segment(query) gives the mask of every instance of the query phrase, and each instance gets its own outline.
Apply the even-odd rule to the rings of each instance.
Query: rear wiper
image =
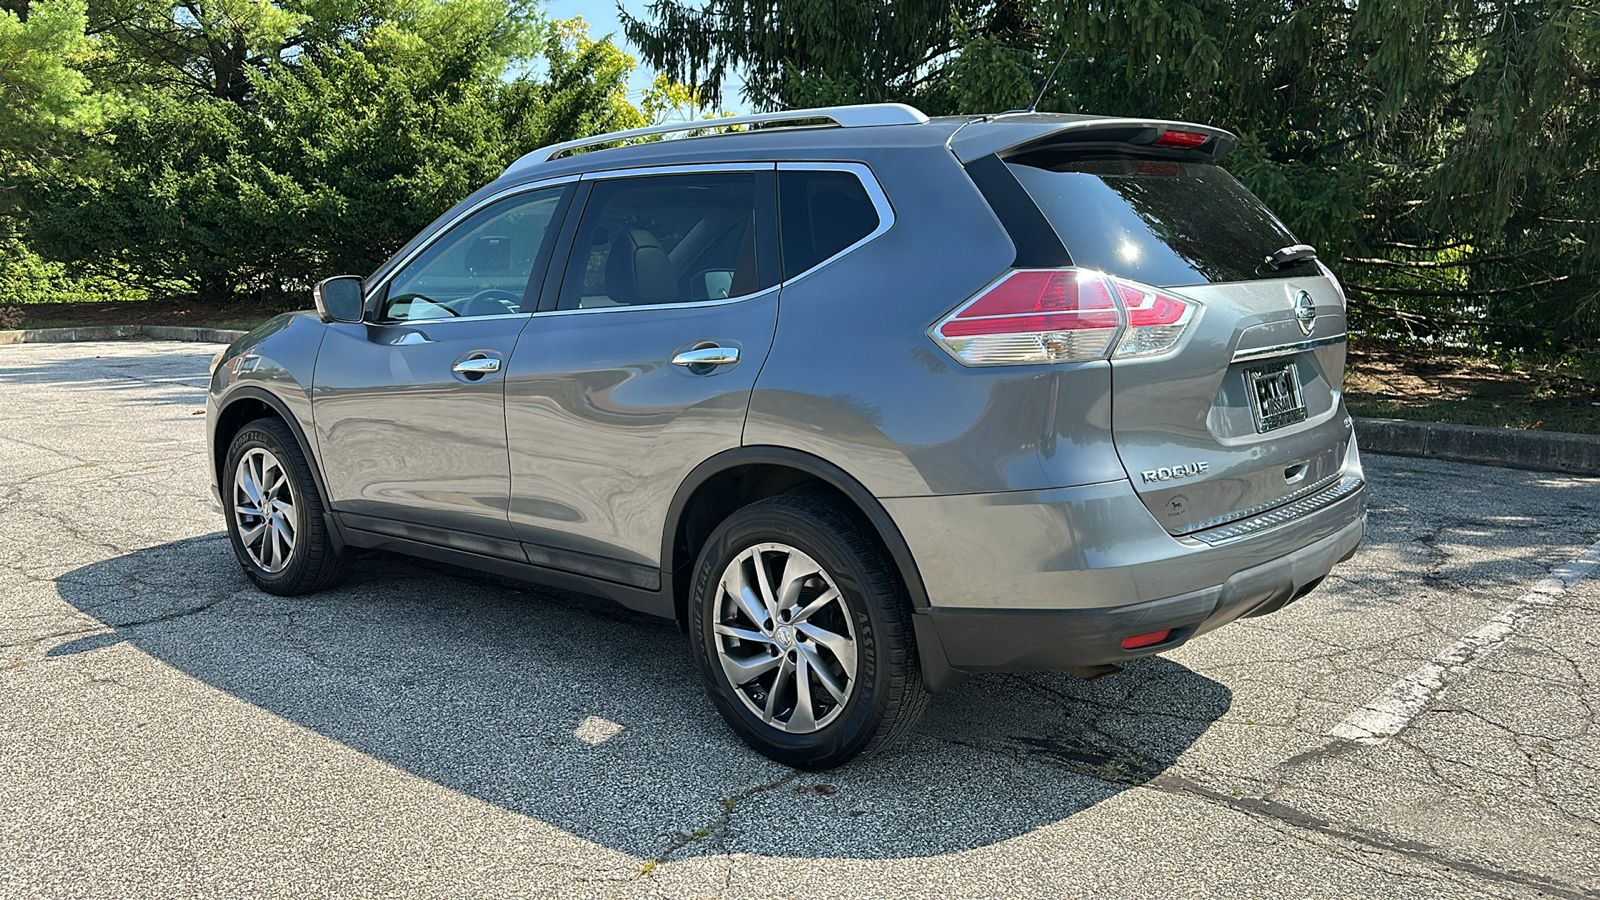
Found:
[[[1297,244],[1278,249],[1265,259],[1264,265],[1268,270],[1276,271],[1285,266],[1316,260],[1317,256],[1315,249],[1309,245]]]

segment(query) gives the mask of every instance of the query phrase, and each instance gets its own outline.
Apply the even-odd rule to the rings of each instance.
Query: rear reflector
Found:
[[[1171,628],[1127,638],[1122,641],[1122,648],[1130,650],[1159,644],[1168,640],[1171,634]]]
[[[1087,269],[1066,268],[1049,270],[1014,270],[933,326],[929,335],[957,360],[968,366],[1049,364],[1155,356],[1173,349],[1193,320],[1198,304],[1168,292]]]
[[[1156,146],[1183,148],[1195,148],[1209,140],[1210,135],[1194,132],[1168,130],[1159,136],[1153,143]]]

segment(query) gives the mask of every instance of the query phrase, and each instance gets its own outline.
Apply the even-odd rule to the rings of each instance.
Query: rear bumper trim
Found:
[[[1210,546],[1217,546],[1295,521],[1341,501],[1359,492],[1366,483],[1360,476],[1345,475],[1339,482],[1311,495],[1260,514],[1216,528],[1187,535],[1187,539],[1198,541]]]

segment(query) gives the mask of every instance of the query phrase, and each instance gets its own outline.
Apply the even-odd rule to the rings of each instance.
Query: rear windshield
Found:
[[[1096,269],[1155,286],[1166,287],[1307,274],[1310,264],[1288,266],[1273,272],[1260,264],[1276,250],[1298,242],[1266,207],[1226,171],[1212,164],[1160,161],[1079,159],[1046,168],[1014,163],[1008,166],[1059,234],[1075,265]]]

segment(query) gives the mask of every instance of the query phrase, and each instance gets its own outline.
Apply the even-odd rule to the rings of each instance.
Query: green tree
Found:
[[[907,101],[931,113],[988,113],[1024,106],[1064,47],[1065,60],[1040,109],[1185,119],[1225,126],[1241,134],[1241,146],[1226,164],[1336,265],[1368,327],[1474,341],[1550,347],[1600,343],[1600,164],[1600,8],[1574,0],[1108,0],[1029,2],[841,0],[707,0],[703,5],[657,0],[644,20],[624,16],[625,29],[648,63],[716,98],[730,72],[746,74],[746,99],[761,109],[865,101]]]
[[[0,301],[32,301],[118,296],[121,292],[111,283],[88,283],[70,276],[66,267],[40,259],[23,241],[21,231],[21,185],[60,165],[76,160],[84,154],[113,104],[112,98],[96,89],[84,71],[103,55],[98,42],[86,33],[87,16],[84,0],[40,0],[34,3],[14,2],[0,7]]]
[[[608,42],[591,41],[581,23],[544,23],[527,6],[492,0],[398,0],[388,9],[336,0],[273,4],[257,0],[223,0],[216,7],[184,2],[104,9],[100,21],[114,57],[94,75],[129,99],[98,144],[103,165],[59,168],[27,190],[30,244],[51,258],[119,273],[156,294],[185,294],[212,300],[297,294],[323,275],[368,271],[421,227],[532,147],[602,130],[643,125],[641,113],[626,102],[625,83],[633,61]]]

